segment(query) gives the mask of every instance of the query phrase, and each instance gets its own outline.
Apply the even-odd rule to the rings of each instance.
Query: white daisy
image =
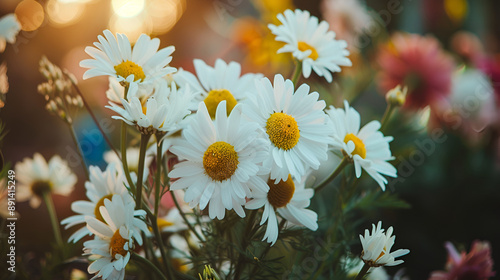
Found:
[[[263,164],[271,169],[271,180],[287,180],[289,174],[300,181],[308,168],[318,169],[321,161],[327,160],[328,143],[332,130],[327,124],[328,117],[323,111],[326,105],[324,101],[318,101],[319,94],[315,92],[309,93],[309,86],[303,83],[294,93],[294,85],[290,80],[286,80],[278,73],[274,79],[274,88],[269,79],[265,78],[256,83],[257,90],[245,104],[246,105],[244,113],[253,121],[257,122],[261,129],[266,132],[266,138],[271,142],[270,149],[270,155]]]
[[[180,126],[180,122],[191,112],[189,109],[192,95],[188,86],[179,91],[173,82],[169,87],[166,81],[158,81],[153,95],[146,100],[144,105],[137,96],[138,86],[135,84],[131,84],[129,90],[132,96],[126,100],[121,98],[121,103],[123,107],[111,102],[106,107],[116,112],[120,116],[112,116],[112,118],[122,120],[130,125],[134,125],[144,134],[154,134],[159,131],[162,132],[174,132],[178,130]]]
[[[184,199],[192,207],[198,205],[203,211],[209,203],[209,217],[221,219],[225,217],[225,209],[234,209],[239,216],[244,217],[245,213],[242,207],[245,203],[245,199],[250,193],[251,189],[259,189],[266,192],[269,186],[257,175],[261,169],[260,163],[268,156],[266,141],[260,135],[258,126],[254,123],[242,119],[240,105],[236,105],[231,114],[227,117],[226,106],[226,101],[222,101],[217,108],[215,121],[213,123],[204,102],[200,102],[198,110],[187,129],[183,130],[184,141],[171,148],[171,152],[177,155],[182,162],[178,163],[169,174],[169,178],[180,178],[171,184],[171,190],[186,189]]]
[[[386,233],[381,227],[382,224],[380,220],[377,225],[372,224],[372,230],[371,235],[368,229],[365,230],[365,236],[360,235],[360,239],[363,249],[361,256],[362,260],[371,267],[386,266],[393,266],[398,265],[404,262],[403,260],[395,260],[395,258],[408,254],[410,251],[407,249],[399,249],[393,252],[390,252],[395,240],[395,236],[391,236],[393,232],[393,228],[390,226]]]
[[[381,175],[386,175],[392,177],[397,177],[397,172],[396,168],[386,161],[394,159],[388,144],[394,139],[390,136],[384,136],[379,130],[381,125],[379,121],[373,120],[360,129],[360,115],[354,108],[350,107],[347,101],[344,102],[344,109],[331,107],[326,111],[330,117],[332,126],[334,130],[332,146],[333,152],[342,157],[347,156],[354,162],[356,178],[361,177],[361,167],[380,185],[383,191],[388,180]]]
[[[0,19],[0,53],[1,53],[5,50],[6,44],[7,42],[11,44],[15,43],[17,34],[18,34],[21,28],[21,26],[15,15],[16,14],[11,13],[6,15],[1,18]]]
[[[261,74],[247,74],[241,75],[241,65],[236,62],[231,62],[227,63],[220,59],[217,59],[214,67],[208,66],[203,60],[195,59],[193,62],[198,79],[191,73],[187,71],[181,70],[173,76],[175,80],[182,88],[189,84],[196,95],[194,109],[198,107],[199,102],[204,101],[211,117],[214,118],[218,104],[223,100],[226,100],[228,114],[230,113],[237,103],[246,98],[246,93],[253,90],[254,80],[261,77]]]
[[[109,101],[113,103],[121,105],[121,99],[125,99],[124,95],[125,89],[115,77],[110,76],[108,79],[109,80],[108,85],[109,87],[107,91],[106,90],[106,95]],[[151,92],[143,88],[138,88],[138,90],[133,92],[129,92],[127,96],[128,99],[135,96],[136,97],[142,102],[146,99],[151,95]]]
[[[134,247],[134,240],[141,246],[142,242],[141,232],[149,232],[146,225],[142,219],[146,214],[144,210],[134,210],[135,206],[133,199],[128,199],[119,195],[115,195],[110,199],[104,199],[104,206],[100,206],[100,213],[104,221],[104,223],[94,217],[86,216],[87,228],[95,235],[94,239],[84,243],[84,254],[97,256],[99,258],[88,267],[88,272],[92,274],[96,274],[92,279],[98,278],[114,280],[124,279],[125,268],[130,258],[131,252]]]
[[[297,9],[295,11],[287,10],[282,14],[278,14],[277,18],[280,20],[283,25],[277,26],[270,24],[268,26],[274,35],[277,35],[276,40],[287,44],[277,51],[283,53],[290,52],[297,59],[302,62],[302,72],[305,78],[309,78],[312,69],[320,76],[324,76],[328,82],[332,82],[332,76],[330,72],[341,72],[340,66],[352,66],[351,62],[347,57],[349,53],[346,42],[342,40],[335,40],[335,33],[329,30],[329,24],[324,21],[318,22],[318,18],[310,15],[308,11],[304,11]]]
[[[140,150],[141,149],[133,147],[127,149],[126,152],[127,162],[128,168],[131,174],[133,174],[132,178],[137,177],[139,160]],[[144,168],[143,176],[144,180],[147,180],[149,172],[149,167],[156,156],[156,147],[157,146],[153,145],[147,149],[146,154]],[[106,151],[103,156],[105,161],[108,165],[114,164],[120,169],[119,172],[123,172],[123,165],[121,160],[114,151]]]
[[[41,154],[35,152],[33,159],[29,158],[25,158],[22,162],[18,162],[15,166],[15,170],[17,182],[16,197],[18,202],[29,201],[31,208],[36,208],[40,205],[43,194],[46,192],[67,196],[72,192],[74,186],[77,181],[77,176],[69,169],[67,162],[63,160],[57,155],[53,156],[48,163]]]
[[[65,229],[80,224],[85,223],[85,217],[90,216],[104,222],[104,220],[100,213],[100,207],[104,205],[104,199],[111,199],[116,194],[124,196],[130,196],[126,187],[125,188],[126,181],[123,173],[121,170],[117,170],[115,164],[109,164],[104,172],[99,168],[95,166],[89,166],[89,173],[90,176],[89,181],[85,182],[86,193],[87,197],[90,201],[76,201],[72,203],[71,207],[74,212],[79,214],[64,219],[60,224],[65,225]],[[68,240],[74,242],[76,242],[85,236],[91,234],[87,227],[84,226],[72,234]]]
[[[317,218],[317,214],[313,211],[305,208],[309,206],[310,201],[314,194],[314,189],[305,189],[305,180],[299,183],[295,183],[289,174],[288,179],[276,183],[275,180],[268,179],[269,191],[265,192],[256,191],[252,192],[252,199],[244,206],[249,209],[258,209],[264,206],[264,210],[261,221],[261,225],[267,222],[267,228],[263,240],[267,240],[272,246],[276,242],[279,233],[277,212],[285,219],[292,224],[306,227],[314,231],[318,229]]]
[[[116,37],[108,30],[103,31],[105,37],[98,35],[98,41],[93,44],[98,48],[92,47],[86,47],[85,51],[93,58],[80,61],[80,67],[89,68],[83,75],[83,79],[104,75],[112,76],[117,78],[119,82],[128,81],[126,82],[148,83],[175,71],[175,68],[168,66],[172,59],[171,55],[176,48],[171,46],[158,50],[161,41],[157,38],[151,39],[148,35],[142,34],[132,49],[130,42],[125,34],[116,34]]]

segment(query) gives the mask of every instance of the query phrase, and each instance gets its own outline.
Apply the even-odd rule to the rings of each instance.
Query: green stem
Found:
[[[363,279],[364,275],[367,273],[370,268],[370,266],[369,265],[365,263],[361,270],[356,277],[355,280],[359,280]]]
[[[379,130],[382,131],[386,126],[391,115],[395,108],[395,106],[390,103],[387,106],[383,116],[381,120],[381,126]]]
[[[139,255],[134,252],[132,252],[131,255],[131,259],[146,266],[152,270],[159,278],[163,280],[167,280],[168,278],[153,264],[148,260]]]
[[[161,199],[160,194],[160,187],[162,160],[162,147],[163,141],[159,141],[161,140],[161,136],[156,135],[157,145],[157,152],[156,165],[157,171],[156,169],[155,186],[155,204],[154,213],[156,217],[158,214],[159,203]]]
[[[59,224],[57,216],[51,194],[49,191],[45,191],[47,192],[43,192],[43,199],[47,207],[48,212],[50,217],[51,223],[56,241],[57,244],[61,249],[64,248],[64,245],[59,226]]]
[[[147,207],[145,207],[148,216],[151,222],[151,225],[153,229],[153,231],[157,240],[158,249],[159,249],[162,259],[163,264],[166,270],[169,277],[169,279],[174,279],[172,268],[171,268],[169,260],[165,251],[165,246],[164,246],[162,237],[158,227],[157,221],[157,217],[151,213],[150,209]]]
[[[336,178],[345,167],[349,164],[349,160],[347,156],[345,156],[337,167],[330,176],[321,182],[318,186],[314,188],[315,190],[315,192],[317,192],[327,185]]]
[[[292,79],[292,81],[296,88],[297,86],[297,84],[300,79],[302,71],[302,61],[298,60],[297,59],[295,69],[291,81]]]
[[[68,123],[70,133],[75,144],[77,148],[78,153],[82,167],[84,171],[87,180],[89,180],[89,173],[82,150],[75,132],[73,125],[70,123]]]
[[[148,142],[151,135],[147,134],[141,134],[140,150],[138,168],[137,180],[136,191],[136,209],[141,209],[142,207],[142,195],[143,179],[145,162],[145,158],[147,147]]]
[[[175,205],[184,221],[188,227],[195,235],[201,242],[203,242],[205,241],[199,234],[187,219],[186,215],[185,214],[182,210],[177,200],[173,191],[170,191],[170,193],[174,202]]]
[[[123,167],[124,172],[128,183],[132,193],[135,193],[135,185],[131,177],[128,165],[127,156],[127,131],[128,125],[124,122],[122,122],[121,133],[121,159]]]
[[[252,229],[254,225],[257,212],[257,210],[252,210],[247,223],[244,231],[245,235],[242,240],[242,249],[240,253],[235,271],[235,275],[233,279],[235,280],[239,280],[242,272],[243,272],[244,268],[243,263],[246,257],[245,254],[247,248],[251,241],[252,235]]]
[[[118,152],[112,144],[110,140],[100,125],[95,115],[92,111],[88,103],[87,102],[78,86],[74,82],[71,78],[69,78],[68,74],[64,73],[68,78],[71,82],[73,87],[81,98],[84,106],[96,125],[99,131],[100,131],[109,147],[113,150],[118,157],[120,157]]]

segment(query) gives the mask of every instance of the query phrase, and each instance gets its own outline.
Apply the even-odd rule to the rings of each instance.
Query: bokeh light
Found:
[[[144,9],[145,4],[145,0],[112,0],[112,6],[113,10],[118,16],[123,17],[129,18],[134,17],[140,14]]]
[[[51,22],[59,26],[65,26],[70,25],[76,23],[80,19],[82,15],[85,10],[85,6],[84,3],[75,1],[71,2],[64,0],[49,0],[47,3],[46,8],[48,16]]]
[[[150,0],[148,4],[147,10],[153,22],[153,33],[158,34],[162,34],[167,32],[175,25],[182,15],[185,9],[185,0]]]
[[[110,20],[109,26],[110,30],[114,33],[121,33],[126,34],[130,41],[132,43],[136,42],[139,37],[142,33],[150,34],[152,30],[152,22],[149,16],[145,13],[141,13],[141,14],[135,17],[127,18],[116,15],[113,15]]]
[[[44,10],[41,4],[33,0],[24,0],[18,4],[15,10],[15,14],[21,25],[21,29],[25,31],[33,31],[37,29],[41,26],[45,19]]]

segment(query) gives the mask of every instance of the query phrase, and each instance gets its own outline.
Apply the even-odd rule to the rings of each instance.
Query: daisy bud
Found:
[[[77,84],[77,80],[75,76],[70,72],[68,70],[64,69],[64,73],[68,76],[66,77],[72,82],[70,83]]]
[[[386,95],[386,99],[388,103],[394,106],[399,106],[397,107],[403,106],[406,100],[407,91],[407,87],[405,86],[402,91],[401,89],[401,85],[397,85],[396,87],[388,91]]]

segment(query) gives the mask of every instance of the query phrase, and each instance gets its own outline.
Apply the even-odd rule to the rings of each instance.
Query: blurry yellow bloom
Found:
[[[453,22],[457,24],[462,23],[465,18],[467,14],[467,1],[465,0],[445,0],[444,3],[444,8],[446,12],[446,13]]]

